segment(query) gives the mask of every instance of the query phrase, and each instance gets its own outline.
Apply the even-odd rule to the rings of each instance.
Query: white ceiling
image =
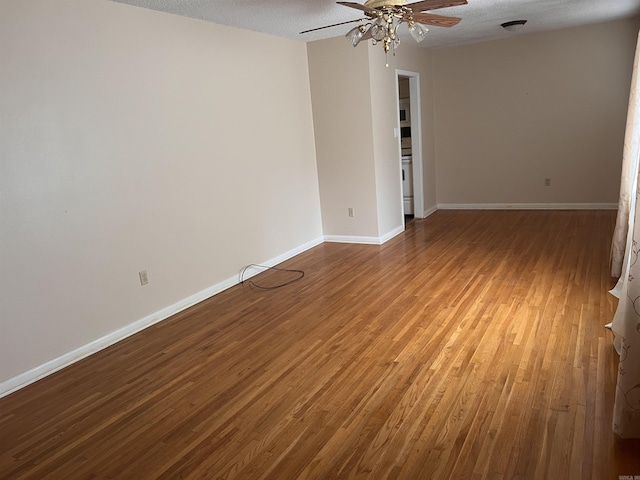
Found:
[[[462,17],[460,24],[451,28],[431,27],[427,39],[420,45],[424,47],[445,47],[504,38],[514,35],[501,29],[500,24],[512,20],[527,19],[527,24],[518,34],[557,29],[611,20],[640,14],[640,0],[469,0],[467,5],[438,10],[433,13]],[[344,35],[353,26],[343,25],[301,35],[300,31],[365,17],[360,11],[336,4],[333,0],[111,0],[118,2],[255,31],[305,42]],[[402,41],[413,41],[405,35],[401,35]],[[361,3],[365,0],[354,0]]]

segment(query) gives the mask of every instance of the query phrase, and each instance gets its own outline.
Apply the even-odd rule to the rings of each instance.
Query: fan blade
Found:
[[[376,10],[365,5],[353,2],[347,2],[339,1],[335,3],[345,6],[363,11],[367,13],[370,13],[375,14]]]
[[[413,18],[416,22],[429,25],[443,27],[452,27],[458,24],[461,20],[461,18],[430,14],[426,13],[414,13]]]
[[[468,3],[467,0],[425,0],[417,2],[408,4],[405,6],[409,8],[414,12],[420,12],[428,10],[435,10],[449,7],[465,5]]]
[[[333,27],[347,24],[361,21],[364,19],[357,19],[355,20],[347,21],[335,24],[325,26],[312,29],[303,31],[298,34],[303,34],[324,29]]]

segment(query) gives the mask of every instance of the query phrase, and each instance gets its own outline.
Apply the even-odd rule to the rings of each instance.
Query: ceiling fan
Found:
[[[346,37],[355,48],[361,41],[371,39],[374,44],[382,42],[385,54],[391,50],[395,53],[395,49],[400,43],[397,31],[400,24],[406,23],[410,34],[417,42],[421,42],[425,37],[428,30],[424,25],[444,27],[451,27],[457,25],[462,18],[438,15],[423,12],[443,8],[468,4],[467,0],[423,0],[408,4],[406,0],[366,0],[364,4],[353,2],[337,1],[338,4],[364,12],[365,18],[329,25],[300,32],[302,34],[336,26],[357,22],[365,22],[346,33]]]

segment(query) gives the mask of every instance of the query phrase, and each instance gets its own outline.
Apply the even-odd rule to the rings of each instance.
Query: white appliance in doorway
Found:
[[[403,202],[403,207],[404,215],[414,215],[413,182],[413,170],[412,155],[404,155],[401,157],[402,161],[402,180]]]
[[[400,98],[399,103],[400,109],[399,113],[401,138],[402,183],[403,201],[403,209],[404,215],[414,215],[413,180],[412,145],[411,130],[410,98]],[[403,89],[408,93],[409,87],[409,79],[404,79]]]

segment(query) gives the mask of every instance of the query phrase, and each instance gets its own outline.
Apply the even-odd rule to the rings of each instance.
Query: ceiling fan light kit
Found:
[[[426,37],[426,35],[429,29],[420,23],[413,22],[408,24],[408,29],[412,37],[415,41],[419,43],[423,41]]]
[[[348,32],[345,36],[350,43],[355,47],[358,45],[366,32],[366,29],[364,25],[359,26],[354,28]]]
[[[413,39],[418,43],[424,40],[428,31],[427,25],[450,27],[457,25],[461,19],[457,17],[451,17],[422,12],[436,9],[463,5],[467,4],[467,0],[424,0],[408,4],[406,0],[366,0],[364,4],[339,1],[338,4],[359,10],[365,13],[365,18],[304,31],[302,34],[347,23],[358,22],[366,22],[349,31],[345,36],[350,43],[355,47],[363,40],[371,39],[373,44],[382,43],[386,59],[386,64],[388,68],[388,51],[395,55],[395,49],[400,43],[398,29],[401,24],[405,22]]]

